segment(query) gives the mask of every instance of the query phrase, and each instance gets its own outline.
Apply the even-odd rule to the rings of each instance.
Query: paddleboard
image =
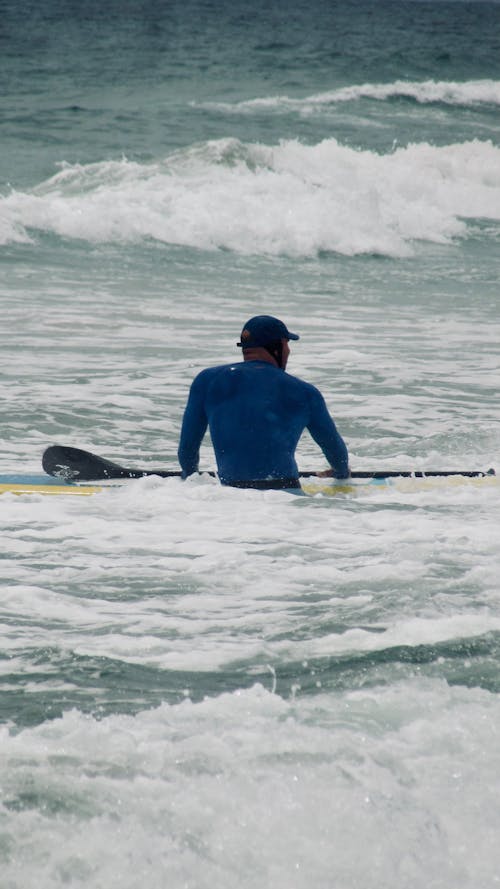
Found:
[[[0,493],[27,494],[70,495],[88,496],[102,491],[104,486],[89,484],[76,484],[68,482],[63,482],[59,479],[53,478],[47,475],[29,475],[10,474],[6,475],[0,475]]]
[[[319,478],[314,480],[310,479],[302,483],[302,490],[309,495],[320,494],[324,496],[337,496],[341,494],[349,494],[353,495],[360,494],[368,489],[379,488],[388,488],[402,492],[408,492],[415,493],[433,489],[458,487],[463,485],[469,486],[480,487],[500,484],[500,476],[488,475],[473,477],[468,477],[460,475],[436,476],[430,477],[392,477],[383,479],[375,478],[361,480],[352,479],[347,482],[343,481],[337,482]]]
[[[495,484],[500,484],[500,477],[491,475],[471,478],[459,475],[455,476],[439,476],[424,478],[384,478],[352,479],[347,482],[323,478],[309,478],[302,482],[302,489],[305,494],[312,496],[319,494],[330,497],[342,495],[358,495],[369,490],[388,488],[400,491],[416,492],[433,488],[467,485],[479,486]],[[133,480],[122,479],[118,480],[107,480],[97,483],[65,481],[46,475],[33,475],[7,474],[0,476],[0,493],[57,495],[72,496],[89,496],[109,489],[131,484]]]

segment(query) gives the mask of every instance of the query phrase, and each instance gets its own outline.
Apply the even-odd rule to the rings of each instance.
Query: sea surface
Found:
[[[319,386],[348,445],[352,469],[500,470],[500,4],[496,2],[353,0],[171,0],[0,0],[0,473],[40,472],[43,449],[56,443],[81,447],[129,466],[174,468],[182,413],[192,378],[204,367],[234,360],[242,324],[253,314],[274,313],[299,333],[287,370]],[[221,488],[209,475],[186,481],[148,477],[91,497],[0,496],[0,887],[8,889],[482,889],[500,886],[500,490],[494,480],[421,483],[308,496]],[[297,451],[301,470],[325,468],[324,457],[306,433]],[[216,465],[208,437],[201,450],[204,469]]]

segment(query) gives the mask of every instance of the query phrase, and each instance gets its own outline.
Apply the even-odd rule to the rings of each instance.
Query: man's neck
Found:
[[[257,360],[266,362],[278,367],[278,363],[270,353],[264,347],[253,347],[255,348],[243,349],[243,361],[255,361]]]

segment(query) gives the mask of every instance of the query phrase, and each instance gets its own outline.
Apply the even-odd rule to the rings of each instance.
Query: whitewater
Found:
[[[306,114],[316,112],[325,113],[330,105],[366,99],[383,101],[402,98],[411,99],[419,103],[428,103],[471,106],[486,104],[496,106],[500,104],[500,82],[494,80],[484,79],[475,81],[461,82],[439,81],[430,80],[417,82],[398,80],[392,83],[369,83],[342,87],[337,89],[300,98],[294,98],[284,95],[249,99],[233,103],[203,103],[202,107],[226,113],[242,113],[266,110],[277,113],[296,112]]]
[[[143,165],[123,160],[86,165],[64,166],[62,170],[27,193],[12,192],[1,200],[4,243],[29,243],[32,231],[51,232],[65,238],[77,238],[92,242],[126,242],[151,239],[165,243],[208,249],[227,249],[242,253],[314,256],[329,250],[346,255],[369,254],[403,256],[413,252],[413,241],[447,243],[468,231],[464,220],[500,220],[500,150],[488,140],[437,147],[425,144],[397,148],[387,156],[342,146],[334,138],[309,147],[290,140],[275,146],[244,144],[232,138],[202,144],[166,158],[162,163]]]
[[[428,480],[334,492],[309,488],[305,495],[223,488],[214,477],[142,478],[88,497],[0,495],[0,884],[3,889],[165,889],[388,889],[475,889],[499,885],[500,661],[499,351],[500,199],[500,4],[473,0],[257,3],[127,3],[87,4],[0,0],[2,86],[0,126],[0,375],[2,402],[0,473],[40,473],[43,450],[52,443],[80,447],[132,467],[176,469],[179,432],[191,380],[204,367],[237,360],[242,324],[254,314],[274,313],[301,336],[292,346],[288,371],[319,387],[348,447],[353,470],[497,470],[496,478]],[[306,433],[296,451],[300,471],[325,469],[322,453]],[[216,469],[209,437],[202,444],[201,468]]]

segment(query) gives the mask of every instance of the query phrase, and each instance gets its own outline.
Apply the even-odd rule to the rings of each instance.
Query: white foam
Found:
[[[500,105],[500,81],[488,79],[479,79],[465,82],[428,80],[424,81],[409,81],[399,80],[387,83],[367,83],[343,87],[300,98],[295,98],[284,95],[254,98],[233,103],[221,102],[211,102],[199,103],[200,107],[231,114],[248,114],[263,111],[278,113],[286,113],[293,112],[302,114],[323,113],[338,104],[368,99],[383,101],[395,98],[411,99],[420,104],[439,103],[462,106],[485,105]]]
[[[99,721],[74,711],[57,720],[11,735],[2,729],[2,795],[7,813],[2,840],[9,851],[1,867],[6,887],[83,885],[89,889],[135,889],[143,875],[152,889],[187,886],[253,889],[263,886],[304,888],[334,886],[433,886],[436,872],[445,885],[466,887],[494,885],[496,872],[494,848],[500,825],[496,781],[500,762],[495,733],[499,715],[498,697],[476,690],[450,689],[444,682],[415,680],[383,688],[286,702],[259,687],[193,704],[189,701],[132,716],[115,715]]]
[[[460,487],[420,492],[374,491],[369,500],[377,509],[356,508],[356,500],[333,501],[318,509],[321,503],[280,492],[238,491],[195,479],[185,484],[176,479],[144,478],[92,498],[45,498],[28,501],[2,494],[2,507],[6,528],[3,535],[5,585],[2,594],[5,650],[14,658],[33,646],[85,657],[110,658],[118,662],[200,672],[226,669],[236,662],[263,668],[268,663],[376,652],[404,646],[433,645],[500,631],[500,621],[490,609],[478,610],[483,593],[494,603],[490,580],[498,568],[496,488]],[[328,630],[332,595],[343,603],[355,625]],[[466,578],[473,591],[458,615],[452,594],[457,577]],[[385,614],[374,632],[364,629],[365,608]],[[121,600],[123,577],[129,586],[139,583],[142,597]],[[448,582],[441,579],[449,561],[455,566]],[[471,571],[480,559],[484,574]],[[308,591],[314,591],[315,600],[307,605]],[[470,516],[465,526],[459,508]],[[407,593],[415,589],[415,602]]]
[[[388,154],[355,150],[330,139],[309,147],[293,139],[274,146],[241,143],[233,138],[205,143],[167,157],[164,162],[142,165],[124,160],[86,165],[66,165],[54,176],[28,192],[13,192],[0,200],[4,241],[32,238],[37,231],[94,243],[157,242],[207,249],[225,248],[243,254],[284,254],[294,256],[313,256],[324,250],[349,255],[368,253],[395,256],[409,255],[416,240],[445,244],[467,233],[465,219],[500,219],[500,150],[490,142],[477,141],[439,147],[423,143],[401,148]]]

